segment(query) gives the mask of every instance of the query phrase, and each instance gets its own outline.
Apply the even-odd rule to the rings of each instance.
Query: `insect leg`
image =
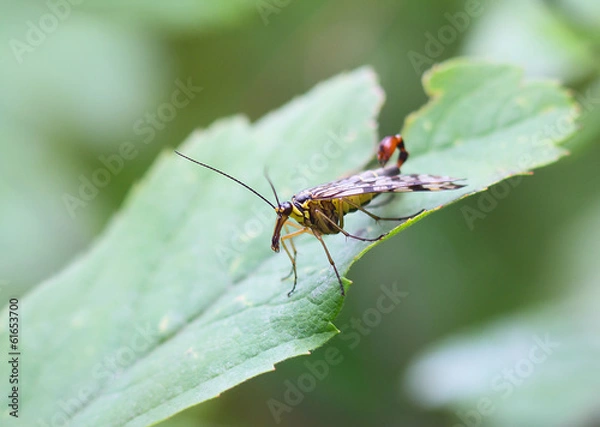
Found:
[[[344,225],[343,199],[336,199],[332,201],[338,214],[339,222],[339,228],[343,229]],[[332,221],[327,216],[327,220],[330,220],[330,222],[334,222]],[[317,211],[322,214],[322,212],[318,210]]]
[[[304,229],[307,227],[299,225],[295,222],[288,219],[285,224],[286,226],[290,226],[295,228],[298,229]]]
[[[290,239],[290,244],[292,248],[293,253],[292,262],[292,267],[289,273],[280,280],[285,280],[291,276],[295,271],[295,263],[297,256],[297,252],[295,246],[293,242],[293,239]],[[286,233],[290,234],[288,226],[291,225],[295,225],[295,224],[289,221],[287,222],[286,222],[284,226]],[[282,242],[285,250],[288,251],[288,249],[284,242]],[[301,228],[300,226],[296,226],[296,227]],[[289,257],[289,252],[288,255]]]
[[[297,281],[297,275],[295,258],[295,254],[292,256],[284,240],[282,240],[282,245],[292,264],[292,268],[291,269],[290,274],[289,274],[281,279],[282,280],[283,280],[287,279],[293,272],[294,276],[294,281],[292,289],[288,292],[288,296],[289,298],[294,291],[296,287]]]
[[[297,280],[297,275],[295,257],[296,259],[296,250],[292,240],[291,239],[301,234],[308,232],[310,230],[307,228],[303,228],[296,231],[281,237],[281,241],[282,245],[292,264],[292,270],[290,274],[284,278],[282,280],[288,277],[293,273],[294,275],[294,283],[292,289],[287,293],[289,298],[296,288]],[[294,253],[293,257],[286,244],[285,240],[290,240]]]
[[[393,199],[393,194],[388,194],[386,198],[378,203],[374,204],[369,204],[369,207],[372,208],[376,208],[384,206],[390,203]]]
[[[377,241],[383,238],[387,233],[381,235],[376,238],[365,238],[357,236],[351,234],[341,227],[319,210],[315,210],[315,212],[328,222],[337,230],[343,234],[347,237],[362,241],[368,242],[372,242]]]
[[[338,280],[340,286],[341,294],[343,297],[345,293],[342,281],[336,266],[328,250],[324,241],[319,233],[313,230],[311,230],[313,235],[317,238],[322,245],[328,258],[328,260],[330,264],[333,268]]]
[[[419,211],[414,214],[404,217],[397,217],[393,218],[387,217],[381,217],[376,215],[357,204],[352,202],[348,198],[343,198],[344,202],[348,203],[350,205],[360,211],[366,214],[372,218],[377,221],[383,220],[388,221],[403,221],[408,220],[424,212],[425,212],[425,208]]]

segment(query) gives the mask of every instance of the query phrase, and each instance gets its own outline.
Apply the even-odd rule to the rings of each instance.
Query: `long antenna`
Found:
[[[274,205],[267,199],[262,195],[252,188],[246,184],[232,176],[220,170],[191,158],[175,150],[175,153],[184,158],[192,162],[211,170],[220,174],[228,178],[249,190],[264,201],[274,209],[278,208]]]
[[[272,190],[275,197],[276,201],[278,205],[281,205],[275,188],[274,185],[268,175],[268,172],[266,166],[264,170],[264,175],[268,182]]]

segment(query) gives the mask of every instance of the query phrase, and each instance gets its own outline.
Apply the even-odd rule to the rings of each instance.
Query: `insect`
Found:
[[[275,210],[277,216],[271,242],[272,251],[279,252],[282,245],[292,264],[291,272],[281,280],[294,276],[294,284],[287,296],[291,296],[296,287],[297,281],[296,259],[297,252],[292,239],[304,233],[312,234],[321,244],[339,282],[341,294],[345,294],[343,283],[334,261],[323,239],[322,235],[343,233],[347,238],[371,242],[380,240],[388,234],[386,233],[371,239],[351,234],[344,229],[344,216],[349,213],[360,211],[377,221],[406,221],[420,214],[423,210],[406,217],[389,218],[377,216],[365,208],[373,199],[384,193],[454,190],[465,186],[456,183],[457,179],[446,176],[437,176],[422,174],[400,174],[400,168],[408,157],[402,136],[398,135],[384,137],[378,145],[377,159],[381,167],[303,190],[295,195],[288,201],[280,202],[273,183],[267,178],[275,197],[276,205],[248,185],[236,178],[218,169],[193,159],[177,151],[178,155],[190,161],[220,174],[246,188],[264,201]],[[399,155],[395,165],[384,167],[397,148]]]

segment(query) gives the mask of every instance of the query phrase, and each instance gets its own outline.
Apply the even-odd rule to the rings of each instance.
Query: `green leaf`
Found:
[[[275,363],[310,352],[338,333],[332,322],[344,302],[335,277],[317,240],[304,235],[296,239],[299,281],[296,293],[287,298],[292,282],[280,280],[291,268],[285,255],[269,250],[274,216],[271,208],[246,190],[219,176],[165,151],[142,182],[133,189],[122,210],[90,250],[59,275],[42,284],[21,302],[23,320],[22,353],[22,421],[57,423],[69,418],[74,425],[146,425],[158,422],[190,406],[216,396],[239,383],[274,368]],[[520,71],[512,67],[455,60],[435,69],[426,77],[425,88],[433,98],[427,106],[407,120],[404,133],[411,156],[403,172],[446,174],[464,179],[468,186],[458,191],[399,196],[381,212],[405,215],[427,208],[428,212],[394,229],[393,235],[444,205],[505,178],[557,160],[565,151],[556,145],[574,131],[575,106],[569,96],[552,83],[522,83]],[[222,120],[205,130],[194,133],[179,149],[184,153],[231,173],[269,197],[269,188],[262,174],[266,165],[282,199],[305,187],[319,184],[356,170],[372,156],[377,138],[375,118],[382,103],[382,92],[371,69],[361,69],[329,80],[252,125],[243,116]],[[373,245],[328,235],[325,239],[341,273]],[[348,230],[375,236],[396,224],[375,224],[366,215],[348,215]],[[8,343],[6,324],[2,323],[0,342]]]
[[[590,6],[585,3],[598,3],[590,0],[575,0],[559,1],[554,4],[537,1],[524,2],[515,0],[494,3],[487,13],[474,23],[474,28],[466,36],[464,52],[468,55],[483,55],[518,64],[524,67],[531,76],[557,76],[566,81],[575,81],[588,79],[597,73],[597,62],[593,46],[589,40],[591,36],[582,32],[585,21],[597,23],[597,6]],[[560,12],[561,8],[574,17],[576,21],[570,24]],[[507,27],[506,22],[512,23]]]

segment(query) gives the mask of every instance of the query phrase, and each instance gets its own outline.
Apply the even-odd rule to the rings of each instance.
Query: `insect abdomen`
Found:
[[[357,206],[363,207],[368,205],[378,194],[376,193],[367,193],[358,195],[346,197],[342,199],[343,213],[345,214],[354,212],[357,210]]]

